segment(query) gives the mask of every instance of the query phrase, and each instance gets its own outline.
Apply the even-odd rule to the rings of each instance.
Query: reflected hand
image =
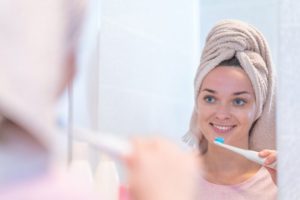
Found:
[[[270,165],[276,162],[277,158],[277,152],[274,150],[270,150],[267,149],[263,150],[259,152],[259,156],[266,159],[264,165],[269,172],[271,176],[274,183],[277,184],[277,170],[275,169],[269,168],[268,165]]]

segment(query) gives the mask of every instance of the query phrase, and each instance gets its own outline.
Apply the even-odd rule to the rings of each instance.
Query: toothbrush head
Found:
[[[216,137],[214,141],[220,143],[224,144],[222,143],[224,143],[224,138],[220,137]]]

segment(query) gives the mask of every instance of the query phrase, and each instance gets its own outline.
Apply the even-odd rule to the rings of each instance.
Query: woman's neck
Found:
[[[209,181],[218,184],[223,184],[227,185],[240,183],[246,180],[255,174],[260,168],[260,166],[235,153],[212,144],[208,145],[208,149],[206,153],[202,155],[202,170],[204,177]]]
[[[0,161],[1,165],[0,170],[0,184],[5,183],[12,182],[25,179],[43,173],[47,169],[49,160],[49,155],[45,148],[27,132],[18,126],[8,120],[3,120],[0,129]]]

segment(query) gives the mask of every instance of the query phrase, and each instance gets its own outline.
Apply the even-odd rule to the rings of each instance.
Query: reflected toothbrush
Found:
[[[230,145],[224,144],[224,138],[220,137],[216,137],[218,138],[215,138],[214,143],[219,146],[229,150],[233,152],[243,156],[249,160],[250,160],[257,163],[261,165],[264,165],[265,159],[266,158],[262,158],[259,156],[257,151],[241,149],[242,148],[235,147]],[[276,170],[276,162],[269,165],[266,166],[268,167]]]

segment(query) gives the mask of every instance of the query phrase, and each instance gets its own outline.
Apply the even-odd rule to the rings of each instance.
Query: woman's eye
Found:
[[[213,103],[217,100],[213,97],[211,96],[205,96],[204,98],[205,102],[209,103]]]
[[[239,99],[234,99],[233,104],[238,106],[242,106],[242,105],[246,104],[246,101],[242,99],[241,99],[237,98]]]

